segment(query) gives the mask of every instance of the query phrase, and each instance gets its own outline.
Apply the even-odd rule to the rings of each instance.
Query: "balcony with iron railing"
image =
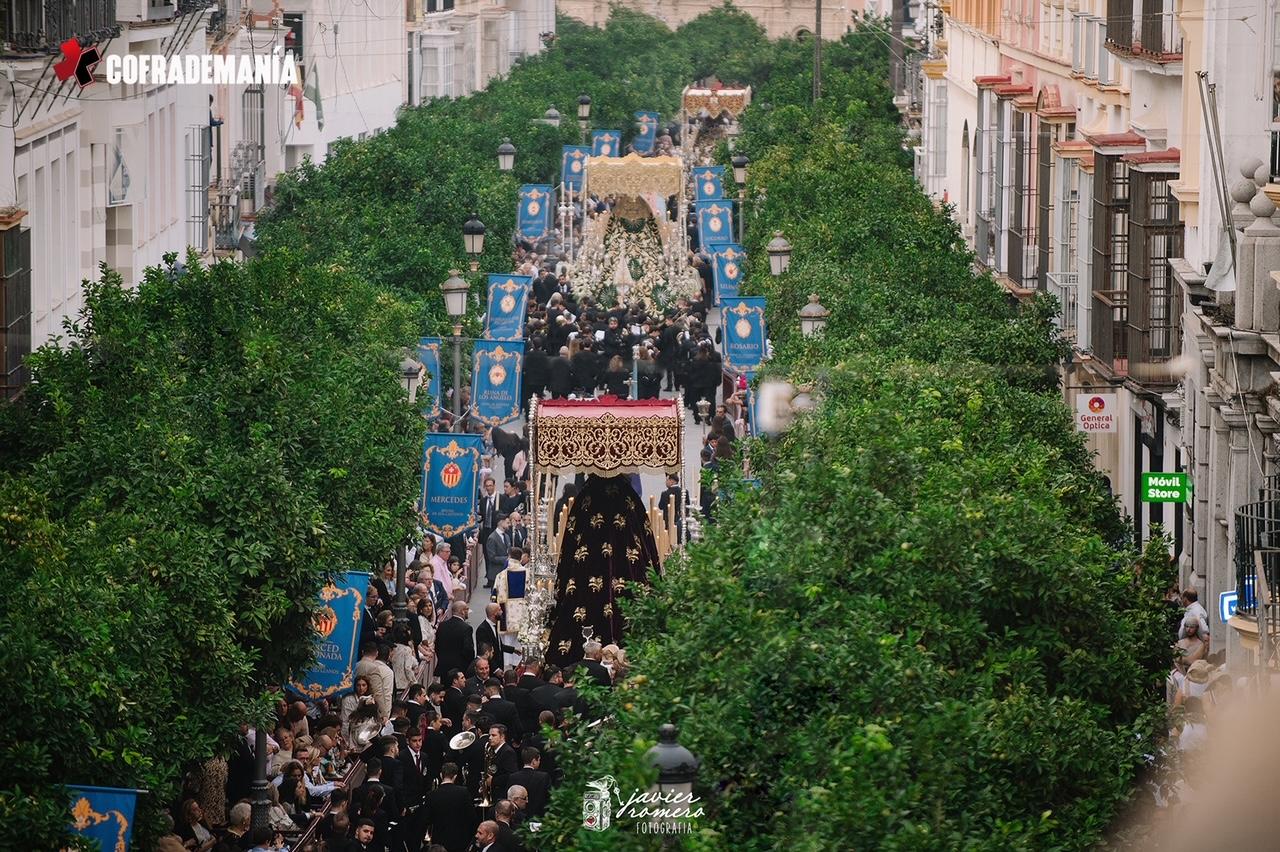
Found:
[[[1265,624],[1270,654],[1274,659],[1280,635],[1280,607],[1276,606],[1275,596],[1280,577],[1280,475],[1266,477],[1264,485],[1258,492],[1258,500],[1238,507],[1234,513],[1235,550],[1234,561],[1237,601],[1235,613],[1229,624],[1239,632],[1247,649],[1256,649],[1261,623]]]
[[[1160,64],[1181,62],[1182,57],[1182,36],[1172,0],[1107,0],[1107,15],[1106,46],[1113,53],[1122,57],[1140,59]]]
[[[1091,338],[1095,357],[1105,365],[1117,376],[1126,376],[1128,372],[1128,295],[1126,290],[1097,290],[1092,293],[1092,297],[1098,304],[1091,312],[1092,323]]]
[[[1055,272],[1050,271],[1046,276],[1048,292],[1057,298],[1060,306],[1060,315],[1056,323],[1064,338],[1074,342],[1077,338],[1078,304],[1078,273],[1061,271]]]
[[[80,0],[76,2],[59,2],[55,0],[9,0],[0,4],[0,39],[5,54],[26,54],[55,53],[61,43],[70,38],[77,38],[83,43],[98,43],[119,34],[116,0]]]

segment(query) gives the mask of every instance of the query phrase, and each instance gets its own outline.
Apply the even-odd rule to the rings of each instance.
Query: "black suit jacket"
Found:
[[[450,852],[467,852],[473,840],[476,824],[474,803],[471,793],[463,785],[452,783],[441,785],[427,796],[423,809],[425,813],[425,825],[430,831],[433,842],[441,844]]]
[[[496,840],[499,848],[505,852],[525,852],[525,847],[511,826],[501,821],[497,821],[498,831]]]
[[[503,743],[494,756],[495,774],[494,778],[493,791],[495,795],[500,795],[503,799],[510,785],[509,780],[511,774],[519,770],[520,766],[519,759],[515,750],[510,743]]]
[[[524,512],[524,495],[518,492],[515,496],[503,494],[500,499],[500,511],[505,514],[510,514],[514,511]],[[511,539],[511,534],[508,530],[507,535],[509,542]],[[503,565],[499,570],[506,567]]]
[[[536,708],[540,711],[546,710],[556,712],[560,709],[559,694],[563,687],[559,685],[547,683],[534,689],[530,694]]]
[[[607,688],[612,686],[612,681],[608,669],[599,661],[587,659],[582,661],[579,665],[589,676],[594,683]]]
[[[537,731],[537,710],[531,698],[529,690],[519,686],[504,686],[503,697],[515,705],[520,722],[521,733]]]
[[[548,801],[551,784],[551,777],[549,773],[540,769],[526,767],[510,774],[508,781],[509,786],[518,785],[524,787],[528,792],[529,798],[527,813],[531,816],[540,816],[544,813]]]
[[[465,670],[475,657],[474,635],[469,624],[463,619],[453,616],[448,619],[438,628],[435,646],[437,657],[437,672],[442,679],[446,676],[448,671],[455,668]]]
[[[518,741],[521,737],[523,730],[517,706],[512,702],[501,697],[489,698],[483,706],[482,710],[492,716],[495,722],[505,725],[507,729],[508,741]]]
[[[498,515],[501,511],[500,504],[502,495],[496,492],[492,496],[482,495],[478,504],[481,521],[482,531],[491,531],[496,528]],[[487,537],[485,535],[482,539],[482,544]]]
[[[518,653],[518,649],[510,645],[501,642],[490,623],[486,620],[475,629],[475,648],[478,649],[483,642],[491,645],[499,655],[507,652]],[[491,664],[491,673],[495,667],[505,668],[505,661],[496,655],[496,659]]]
[[[446,690],[443,704],[444,716],[451,721],[452,725],[449,730],[456,733],[462,731],[462,720],[466,710],[466,697],[461,691],[451,686]]]
[[[419,754],[419,761],[416,766],[412,754],[407,748],[401,750],[399,759],[402,769],[402,791],[405,806],[410,807],[419,804],[428,786],[426,779],[426,773],[429,767],[430,759],[425,743]]]

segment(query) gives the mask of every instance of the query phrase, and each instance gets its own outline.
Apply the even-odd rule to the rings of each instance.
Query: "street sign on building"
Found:
[[[1117,431],[1117,395],[1083,392],[1076,396],[1076,426],[1078,431],[1089,433],[1111,433]]]
[[[1237,609],[1239,601],[1238,591],[1232,590],[1220,593],[1219,598],[1219,608],[1220,622],[1224,624],[1228,622]]]
[[[1186,503],[1190,500],[1191,484],[1189,474],[1177,472],[1149,472],[1142,474],[1141,487],[1141,501],[1151,503]]]

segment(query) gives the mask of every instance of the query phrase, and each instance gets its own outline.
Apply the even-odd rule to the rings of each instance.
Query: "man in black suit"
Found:
[[[512,702],[504,698],[502,694],[502,682],[495,678],[490,678],[484,682],[485,701],[484,706],[484,711],[493,717],[494,721],[500,724],[506,728],[508,737],[511,741],[518,742],[521,736],[522,730],[517,706]],[[500,795],[505,791],[497,790]]]
[[[540,710],[558,712],[559,708],[558,697],[563,687],[563,677],[560,669],[553,665],[547,665],[544,672],[545,683],[531,691],[531,697],[536,707]]]
[[[684,538],[682,506],[684,501],[682,490],[679,485],[678,475],[669,472],[666,477],[666,488],[661,494],[658,501],[658,508],[664,523],[668,515],[668,506],[672,506],[677,529],[678,541],[683,542]]]
[[[519,759],[513,747],[507,741],[508,729],[504,724],[495,723],[489,727],[489,744],[495,771],[492,788],[494,792],[508,790],[510,775],[519,770]]]
[[[449,852],[467,852],[471,844],[475,827],[475,809],[472,797],[468,789],[458,783],[459,769],[457,764],[450,762],[443,765],[441,772],[441,785],[427,795],[424,805],[418,813],[422,814],[421,820],[415,821],[415,829],[409,832],[411,837],[422,837],[423,832],[415,830],[418,825],[429,831],[433,842],[442,845]]]
[[[450,723],[450,729],[455,732],[462,731],[462,722],[466,706],[466,697],[463,691],[465,684],[465,676],[461,670],[456,668],[448,671],[445,677],[448,683],[444,698],[443,706],[445,717]]]
[[[501,642],[498,631],[498,620],[501,614],[501,604],[491,602],[485,606],[485,621],[475,629],[475,647],[480,648],[484,643],[488,643],[495,651],[495,660],[498,664],[490,667],[490,675],[501,669],[505,669],[505,657],[507,653],[518,654],[519,650],[513,646]]]
[[[516,706],[522,734],[536,730],[537,712],[528,690],[518,685],[515,670],[510,668],[504,675],[503,697]]]
[[[482,551],[489,536],[497,526],[498,518],[500,511],[500,496],[497,492],[496,482],[492,476],[486,476],[483,482],[482,491],[478,504],[478,511],[480,522],[478,537]]]
[[[441,624],[437,631],[435,647],[437,658],[437,672],[445,674],[454,669],[463,670],[475,657],[474,635],[468,622],[469,608],[465,601],[454,601],[451,606],[451,617]]]
[[[513,549],[519,548],[521,554],[509,554],[509,558],[517,559],[527,550],[529,533],[524,523],[523,516],[520,511],[513,511],[510,516],[510,532]],[[527,502],[522,490],[521,500]]]
[[[525,852],[525,846],[516,834],[513,825],[514,819],[517,809],[513,802],[504,798],[495,804],[495,821],[498,827],[497,840],[498,846],[505,852]]]
[[[584,644],[584,659],[579,665],[580,669],[586,672],[590,680],[600,686],[607,688],[612,687],[612,681],[609,671],[602,663],[603,649],[599,642],[589,641]]]
[[[545,683],[541,678],[541,664],[534,662],[526,665],[524,673],[520,675],[518,682],[518,686],[530,693],[537,688]]]
[[[479,796],[481,785],[485,772],[486,733],[480,727],[481,717],[477,711],[471,710],[465,714],[462,726],[462,731],[473,731],[477,738],[466,748],[452,752],[453,760],[464,768],[465,785],[473,797]]]
[[[406,736],[406,748],[401,752],[399,757],[402,767],[402,788],[404,805],[410,809],[420,805],[427,787],[427,775],[429,759],[424,747],[424,736],[420,730],[413,727]]]
[[[382,806],[381,810],[386,814],[388,819],[398,819],[400,810],[395,790],[389,785],[382,781],[382,772],[383,762],[381,758],[373,757],[366,762],[366,780],[352,794],[351,800],[353,807],[367,798],[373,789],[380,788],[383,794]]]
[[[490,665],[489,660],[482,656],[475,659],[469,669],[472,674],[468,677],[462,690],[465,696],[482,696],[484,691],[484,684],[488,680],[490,672]]]
[[[539,817],[544,813],[548,801],[551,784],[550,773],[540,770],[541,756],[537,748],[527,746],[520,751],[523,768],[511,774],[508,780],[509,785],[523,787],[528,795],[528,803],[525,809],[529,817]]]
[[[426,688],[420,682],[410,685],[405,703],[408,715],[409,727],[411,731],[420,729],[420,718],[427,705]]]
[[[558,765],[557,755],[554,747],[541,733],[543,727],[554,729],[557,727],[557,715],[550,711],[543,711],[539,713],[537,733],[526,735],[523,743],[526,748],[534,748],[540,753],[540,760],[539,769],[549,775],[551,787],[554,787],[562,781],[562,773]]]

